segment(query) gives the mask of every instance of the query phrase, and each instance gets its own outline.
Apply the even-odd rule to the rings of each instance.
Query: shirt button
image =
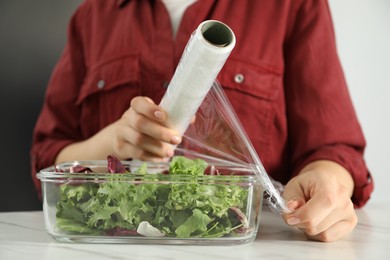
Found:
[[[102,89],[105,85],[105,81],[103,80],[99,80],[97,83],[97,87],[100,89]]]
[[[244,76],[243,75],[239,73],[240,74],[236,74],[234,78],[234,80],[235,82],[240,84],[241,83],[244,81]]]
[[[162,86],[162,87],[167,88],[169,84],[169,81],[163,81]]]

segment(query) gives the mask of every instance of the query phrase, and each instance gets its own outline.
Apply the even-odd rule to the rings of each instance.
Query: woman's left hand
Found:
[[[346,169],[334,162],[322,160],[310,163],[295,177],[286,185],[283,195],[287,202],[288,208],[293,212],[282,215],[287,224],[302,230],[310,239],[327,242],[337,240],[351,232],[357,224],[357,218],[351,198],[354,186],[352,178]]]

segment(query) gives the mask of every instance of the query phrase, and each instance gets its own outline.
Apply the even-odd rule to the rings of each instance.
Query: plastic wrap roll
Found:
[[[209,20],[201,23],[193,33],[186,47],[172,79],[163,98],[162,99],[160,105],[168,114],[167,126],[177,131],[182,135],[186,130],[197,110],[213,84],[218,74],[222,68],[235,45],[235,36],[232,30],[226,24],[213,20]]]
[[[250,166],[261,182],[264,189],[268,193],[267,201],[272,210],[278,213],[290,212],[281,196],[281,192],[277,190],[268,176],[261,161],[251,143],[223,90],[215,80],[235,45],[235,35],[227,25],[215,20],[202,22],[193,33],[188,43],[160,105],[168,114],[167,126],[175,130],[187,140],[187,145],[196,147],[195,152],[201,152],[203,156],[209,156],[214,159],[233,162]],[[186,131],[198,108],[201,113],[197,117],[196,122]],[[206,112],[207,116],[202,116],[202,111]],[[217,141],[210,144],[210,140]],[[220,143],[224,137],[224,143]],[[184,149],[185,153],[189,151]],[[208,101],[203,104],[204,100]]]

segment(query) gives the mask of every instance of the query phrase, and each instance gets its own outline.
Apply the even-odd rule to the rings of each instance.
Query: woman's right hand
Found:
[[[104,128],[99,132],[87,140],[69,145],[62,150],[57,157],[56,163],[75,159],[80,160],[105,159],[107,155],[112,154],[122,160],[130,159],[131,158],[146,161],[163,161],[173,156],[174,151],[172,145],[178,145],[181,141],[181,137],[173,130],[165,126],[167,116],[165,112],[149,98],[140,96],[132,99],[130,103],[130,107],[118,120]]]
[[[115,155],[122,159],[134,158],[136,159],[148,161],[160,161],[173,156],[174,151],[172,145],[176,145],[181,142],[181,138],[175,131],[164,126],[165,121],[167,117],[166,113],[150,99],[146,97],[135,97],[130,104],[130,108],[124,113],[120,119],[113,124],[114,128],[112,147]]]

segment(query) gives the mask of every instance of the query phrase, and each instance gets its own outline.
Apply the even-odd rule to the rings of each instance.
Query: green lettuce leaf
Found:
[[[77,185],[67,184],[60,186],[60,199],[57,204],[57,219],[56,228],[66,233],[87,234],[107,234],[111,230],[120,228],[126,230],[136,230],[141,221],[146,221],[161,231],[167,236],[180,238],[199,237],[218,237],[226,235],[235,235],[232,231],[242,225],[232,213],[228,210],[232,207],[245,209],[247,201],[248,190],[240,185],[240,176],[232,176],[228,178],[237,180],[237,184],[231,182],[227,185],[218,182],[218,176],[207,176],[207,180],[198,181],[197,176],[203,176],[208,165],[205,161],[198,159],[193,160],[180,156],[172,158],[168,174],[190,176],[185,181],[167,182],[166,174],[148,174],[146,163],[134,173],[129,172],[118,175],[113,174],[112,180],[96,183],[78,183]],[[127,174],[142,174],[142,183],[136,184],[126,181]]]

